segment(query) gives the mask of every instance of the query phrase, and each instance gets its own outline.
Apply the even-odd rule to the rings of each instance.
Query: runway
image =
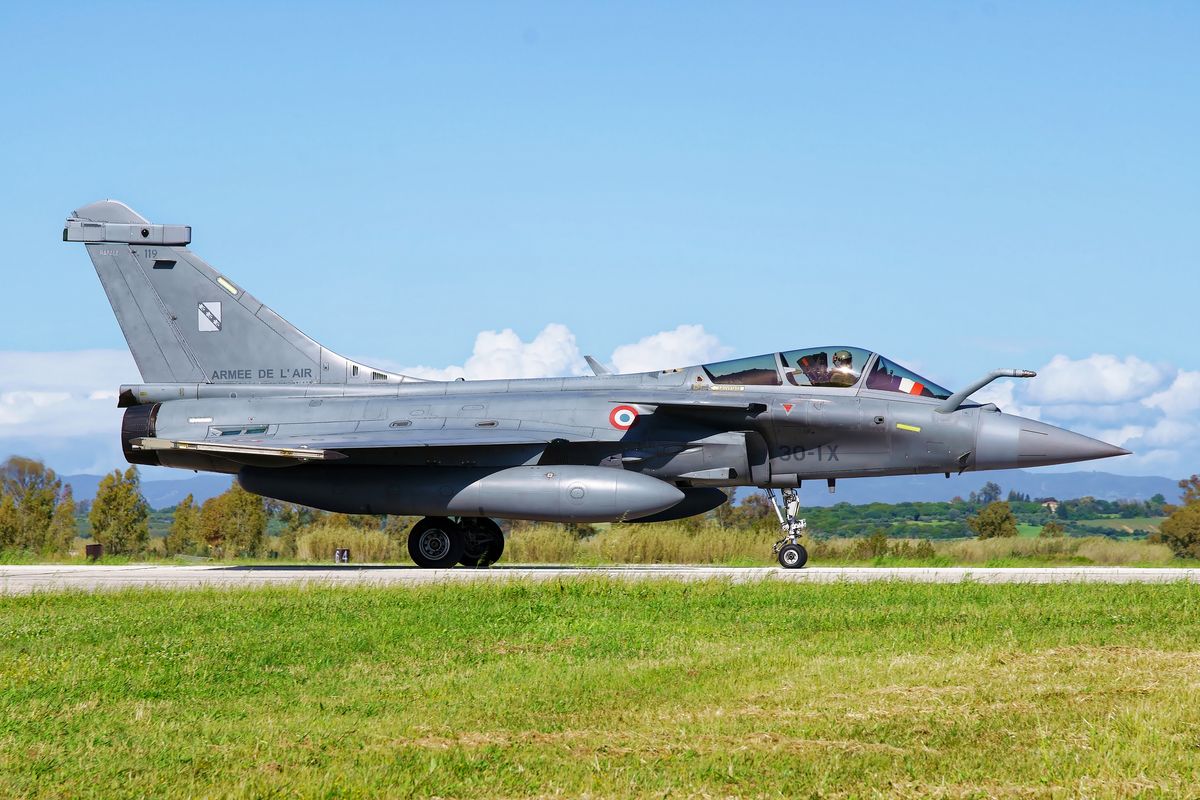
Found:
[[[533,565],[499,566],[483,570],[467,569],[424,570],[409,566],[347,565],[343,566],[269,565],[241,566],[213,565],[166,566],[154,565],[102,566],[61,565],[0,565],[0,594],[12,595],[64,590],[89,591],[152,587],[174,589],[209,587],[234,588],[274,585],[335,585],[412,586],[489,581],[570,581],[588,579],[701,581],[722,580],[738,583],[768,580],[797,583],[901,581],[927,583],[958,583],[962,582],[1035,584],[1058,583],[1149,583],[1200,582],[1200,569],[1103,567],[1019,568],[928,568],[810,567],[795,571],[771,567],[724,567],[668,565],[604,567]]]

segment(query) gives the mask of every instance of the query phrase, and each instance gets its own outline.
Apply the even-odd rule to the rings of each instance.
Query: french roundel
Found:
[[[621,405],[613,408],[609,416],[609,421],[612,426],[619,430],[628,430],[636,420],[638,416],[638,412],[634,407],[627,405]]]

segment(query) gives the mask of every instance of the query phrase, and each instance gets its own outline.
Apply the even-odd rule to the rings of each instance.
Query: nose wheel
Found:
[[[772,489],[765,489],[778,518],[783,537],[775,543],[772,549],[782,567],[790,569],[800,569],[807,563],[808,553],[804,546],[798,542],[806,528],[806,520],[798,518],[800,508],[798,490],[789,488],[781,490],[782,504]]]
[[[777,557],[778,561],[783,568],[794,569],[802,568],[806,564],[808,557],[807,551],[802,545],[794,543],[784,544],[779,550]]]

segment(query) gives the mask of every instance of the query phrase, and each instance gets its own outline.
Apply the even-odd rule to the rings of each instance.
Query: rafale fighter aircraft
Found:
[[[801,567],[806,561],[797,490],[802,481],[872,476],[944,473],[1050,465],[1127,454],[1127,450],[967,399],[996,377],[1033,378],[1030,370],[996,370],[953,393],[879,354],[851,346],[811,347],[637,374],[612,375],[589,357],[595,376],[451,382],[421,380],[365,365],[322,347],[189,249],[190,226],[152,224],[119,201],[105,200],[81,207],[66,220],[63,239],[85,244],[144,381],[120,387],[122,451],[131,463],[235,474],[242,487],[260,495],[339,513],[422,515],[408,537],[411,556],[420,567],[487,566],[499,559],[505,542],[496,518],[570,522],[653,522],[702,514],[727,501],[726,487],[758,487],[769,494],[783,534],[774,548],[783,567]]]

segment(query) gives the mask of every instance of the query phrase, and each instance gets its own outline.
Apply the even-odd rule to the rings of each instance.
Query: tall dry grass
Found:
[[[778,536],[774,530],[684,526],[662,523],[643,525],[614,525],[588,537],[579,538],[554,525],[534,525],[516,529],[506,543],[505,560],[511,563],[613,563],[772,564],[771,546]],[[982,565],[1010,562],[1110,565],[1166,565],[1174,561],[1169,547],[1144,541],[1124,541],[1101,537],[1058,537],[1054,538],[1026,538],[942,540],[886,539],[881,542],[860,538],[839,538],[805,541],[813,564],[910,563]]]
[[[1104,565],[1159,564],[1169,563],[1173,557],[1168,546],[1141,541],[1122,541],[1101,537],[1054,537],[1050,538],[1018,538],[975,540],[954,540],[934,544],[937,552],[957,563],[985,563],[1010,559],[1021,559],[1059,561]]]
[[[513,531],[506,542],[505,560],[515,562],[554,563],[632,563],[636,564],[677,563],[711,564],[726,563],[766,563],[770,558],[770,548],[776,536],[760,530],[731,529],[714,526],[695,527],[660,523],[641,525],[614,525],[591,536],[578,537],[553,524],[522,526]]]
[[[708,525],[660,523],[652,524],[613,524],[591,535],[579,536],[556,524],[519,525],[507,537],[503,563],[616,564],[695,564],[766,565],[775,563],[770,547],[779,535],[772,529],[739,529]],[[1013,565],[1027,564],[1166,565],[1174,562],[1169,547],[1144,541],[1122,541],[1100,536],[1083,538],[1072,537],[940,540],[844,538],[805,541],[812,564]],[[332,562],[335,548],[349,547],[353,562],[408,561],[404,537],[392,538],[383,532],[342,525],[323,525],[304,530],[297,540],[297,557],[303,561]]]
[[[403,553],[397,543],[381,531],[364,529],[342,525],[325,525],[308,529],[297,538],[297,558],[307,561],[332,562],[336,548],[349,548],[352,562],[381,562],[398,560]]]

